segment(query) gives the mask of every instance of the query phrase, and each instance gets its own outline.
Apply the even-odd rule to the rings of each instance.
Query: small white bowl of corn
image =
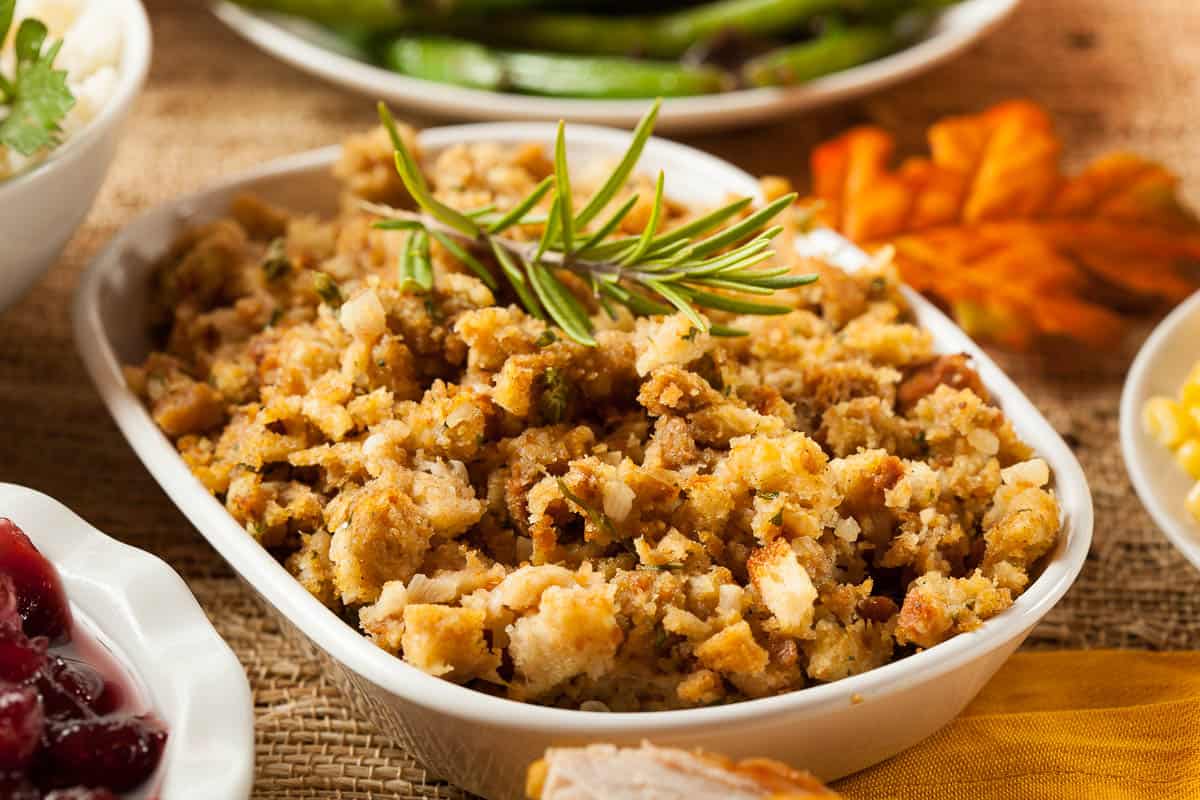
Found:
[[[1120,430],[1122,450],[1130,478],[1143,504],[1161,530],[1196,567],[1200,569],[1200,293],[1196,293],[1178,307],[1159,324],[1143,344],[1127,375],[1121,402]]]

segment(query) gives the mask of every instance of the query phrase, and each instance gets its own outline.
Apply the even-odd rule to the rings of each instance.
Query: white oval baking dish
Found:
[[[254,715],[250,689],[240,662],[218,635],[181,578],[160,559],[106,536],[54,499],[33,490],[10,484],[0,484],[0,516],[12,519],[59,571],[70,605],[83,624],[129,671],[157,715],[166,723],[169,738],[156,779],[136,797],[154,797],[163,800],[244,800],[250,796],[254,763]]]
[[[330,213],[336,204],[335,186],[327,170],[339,152],[331,148],[281,160],[204,192],[156,209],[127,226],[95,261],[79,285],[73,313],[79,351],[114,419],[153,476],[198,529],[297,634],[309,642],[359,709],[420,759],[433,774],[493,800],[520,797],[525,767],[548,746],[600,741],[696,746],[737,757],[759,755],[781,759],[832,779],[870,766],[930,736],[956,716],[1067,590],[1083,564],[1093,532],[1092,502],[1084,474],[1069,448],[1020,391],[953,323],[926,301],[910,293],[919,320],[932,332],[941,351],[970,353],[985,383],[1021,433],[1051,465],[1064,514],[1064,533],[1040,576],[1012,608],[975,631],[857,677],[780,696],[713,708],[646,713],[593,713],[528,705],[479,693],[427,675],[377,648],[310,595],[237,524],[193,476],[122,379],[121,364],[140,361],[148,351],[144,310],[148,272],[184,225],[222,216],[233,196],[248,189],[295,209]],[[731,194],[757,194],[757,181],[741,170],[696,150],[656,138],[647,145],[640,167],[648,171],[666,170],[669,195],[701,205],[713,205]],[[537,123],[460,125],[424,131],[420,141],[427,152],[465,141],[553,142],[554,126]],[[628,144],[627,132],[571,125],[567,135],[575,164],[588,157],[612,158]],[[821,234],[805,243],[850,266],[863,255],[835,235]]]

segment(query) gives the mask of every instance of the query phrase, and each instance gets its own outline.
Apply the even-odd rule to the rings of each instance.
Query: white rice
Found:
[[[114,94],[117,84],[122,45],[122,28],[116,4],[110,0],[18,0],[14,22],[8,40],[0,54],[0,69],[7,75],[12,75],[13,65],[12,39],[22,19],[33,16],[45,23],[50,31],[49,41],[62,39],[64,44],[54,66],[68,72],[68,86],[75,98],[75,105],[62,122],[63,142],[77,134],[97,116]],[[26,157],[0,145],[0,181],[28,169],[45,160],[50,155],[50,148]],[[0,106],[0,118],[7,112]]]

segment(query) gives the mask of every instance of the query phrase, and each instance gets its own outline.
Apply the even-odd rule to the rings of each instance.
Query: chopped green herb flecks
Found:
[[[313,286],[315,291],[323,303],[335,308],[340,307],[343,301],[343,296],[338,286],[331,276],[323,272],[315,272],[313,276]]]
[[[286,252],[286,241],[282,238],[275,238],[268,246],[263,259],[262,266],[264,274],[268,281],[275,281],[289,274],[292,270],[292,264]]]
[[[556,483],[563,497],[583,510],[595,527],[610,533],[614,531],[614,527],[611,521],[604,512],[594,508],[573,493],[561,477],[556,477]]]
[[[444,321],[444,314],[440,306],[434,302],[433,298],[426,297],[423,302],[423,306],[426,312],[433,322],[438,323]]]
[[[538,401],[538,406],[541,416],[547,423],[556,424],[565,420],[568,416],[574,393],[573,387],[568,377],[558,368],[550,367],[543,372],[538,381],[540,389]]]

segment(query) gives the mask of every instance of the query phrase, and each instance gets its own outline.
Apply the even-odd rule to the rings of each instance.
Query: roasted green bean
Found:
[[[732,88],[735,82],[727,73],[714,67],[681,65],[675,62],[652,61],[600,56],[572,56],[532,52],[511,52],[506,55],[506,65],[511,83],[517,90],[548,95],[605,98],[640,98],[686,96],[718,92]]]
[[[413,77],[495,91],[512,91],[543,95],[606,98],[636,98],[704,94],[728,89],[732,78],[721,70],[711,67],[694,67],[674,63],[599,56],[594,57],[520,51],[495,50],[470,42],[441,36],[402,36],[389,41],[383,51],[383,62],[391,69]]]
[[[811,41],[780,48],[748,61],[742,68],[743,82],[753,86],[793,85],[856,66],[881,57],[898,49],[906,40],[891,27],[873,26],[834,28]]]
[[[754,36],[768,36],[783,33],[801,26],[814,15],[838,9],[842,0],[717,0],[712,2],[667,13],[642,16],[612,16],[565,13],[534,13],[490,18],[481,23],[465,22],[460,31],[484,38],[493,38],[510,45],[526,48],[602,55],[634,55],[658,58],[676,58],[697,43],[731,30]]]
[[[470,42],[430,36],[406,36],[396,38],[388,42],[383,51],[383,59],[386,66],[399,73],[426,80],[494,91],[506,88],[507,82],[503,65],[495,52],[484,46]]]

